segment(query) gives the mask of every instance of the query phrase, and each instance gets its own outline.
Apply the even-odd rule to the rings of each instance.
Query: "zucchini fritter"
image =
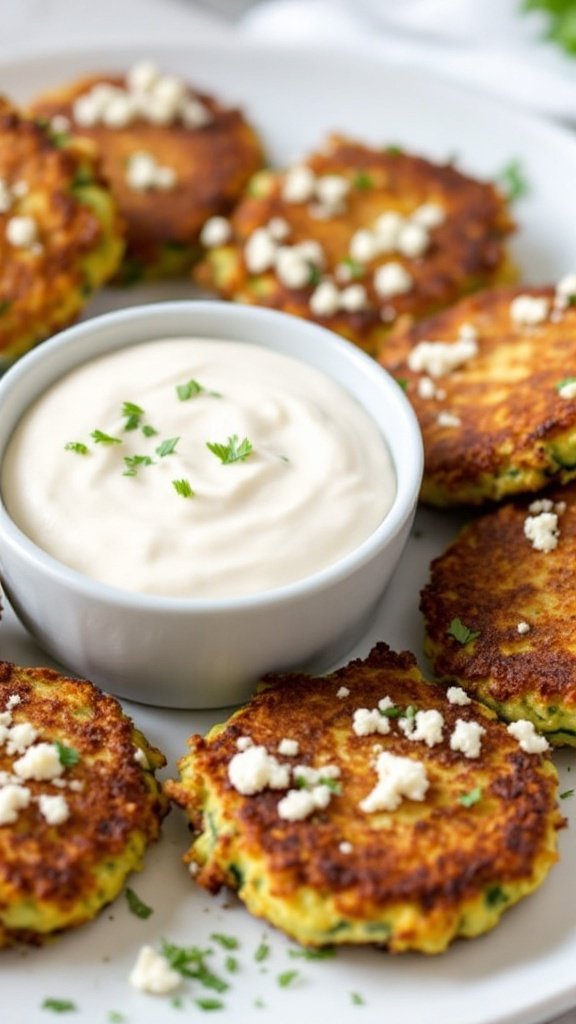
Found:
[[[91,296],[118,268],[124,247],[122,229],[115,204],[101,175],[95,151],[89,144],[73,140],[63,140],[48,127],[22,115],[5,99],[0,96],[0,370],[41,340],[72,322]]]
[[[339,943],[378,943],[397,953],[410,949],[438,954],[457,936],[475,936],[495,926],[503,911],[539,885],[556,859],[556,831],[562,822],[555,802],[557,775],[549,756],[526,753],[489,710],[459,694],[467,705],[451,703],[441,689],[424,681],[410,653],[395,654],[380,643],[365,661],[358,660],[323,679],[297,674],[269,677],[265,688],[224,724],[214,727],[205,739],[193,735],[189,754],[179,761],[181,781],[167,783],[168,794],[185,809],[196,835],[186,858],[201,885],[214,892],[224,885],[235,890],[251,912],[266,919],[306,946]]]
[[[478,505],[517,494],[540,491],[552,481],[566,482],[576,476],[576,389],[570,386],[576,371],[576,275],[569,275],[555,287],[507,288],[488,291],[464,299],[453,308],[405,329],[399,328],[389,340],[380,357],[381,364],[404,384],[420,423],[424,440],[425,462],[421,499],[434,506]]]
[[[189,267],[198,252],[198,236],[206,218],[227,213],[254,172],[263,165],[263,149],[257,134],[239,109],[231,109],[212,96],[199,92],[175,76],[162,74],[155,66],[145,62],[136,65],[124,75],[93,74],[37,98],[31,106],[34,113],[93,141],[101,155],[103,167],[126,224],[127,248],[119,279],[128,284],[142,278],[174,275]]]
[[[140,868],[146,846],[158,837],[166,804],[153,772],[164,764],[164,757],[145,740],[115,700],[86,681],[66,678],[49,669],[22,668],[0,661],[0,948],[16,942],[40,943],[48,935],[86,922],[118,895],[129,873]]]
[[[265,171],[257,175],[226,225],[207,223],[202,238],[208,248],[195,273],[196,281],[227,299],[276,308],[313,320],[338,332],[373,354],[398,316],[422,317],[451,303],[464,294],[490,284],[515,279],[506,255],[505,240],[514,227],[504,200],[493,185],[474,180],[450,165],[440,165],[392,147],[376,149],[334,134],[322,148],[286,171]]]
[[[576,746],[576,610],[573,605],[576,565],[576,485],[571,484],[531,503],[510,503],[481,517],[464,528],[445,553],[432,562],[430,580],[421,594],[421,606],[426,622],[425,648],[437,675],[445,681],[457,681],[467,692],[490,706],[505,720],[528,719],[554,744]]]

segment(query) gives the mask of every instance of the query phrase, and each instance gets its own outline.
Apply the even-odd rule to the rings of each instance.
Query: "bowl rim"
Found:
[[[104,313],[79,322],[55,334],[21,357],[0,379],[0,423],[6,395],[23,386],[30,372],[38,369],[57,354],[76,348],[81,355],[81,341],[97,332],[113,331],[115,327],[161,317],[171,318],[187,314],[214,318],[215,324],[234,317],[265,326],[283,325],[285,329],[314,335],[335,352],[339,360],[350,364],[382,385],[388,401],[393,403],[403,419],[406,460],[399,466],[381,426],[368,409],[364,411],[373,420],[388,446],[396,478],[396,491],[392,505],[382,520],[367,538],[335,562],[303,578],[260,592],[226,598],[205,598],[158,595],[127,590],[96,580],[61,562],[30,539],[17,525],[8,513],[0,490],[0,544],[7,541],[35,569],[79,595],[106,602],[114,607],[186,614],[206,612],[211,614],[253,609],[263,605],[289,604],[312,594],[318,594],[357,572],[373,559],[375,554],[390,543],[415,511],[422,477],[424,456],[420,428],[414,411],[401,386],[377,361],[351,342],[321,325],[281,311],[214,300],[190,299],[139,304]],[[98,356],[91,354],[70,361],[65,372]],[[104,348],[103,355],[139,342],[124,341]],[[8,442],[14,430],[13,425],[3,443],[0,438],[0,469]],[[331,372],[331,367],[309,363],[345,387]],[[219,335],[224,340],[236,341],[230,327]],[[20,409],[15,421],[19,420],[29,405],[29,400]],[[48,387],[59,378],[56,374],[44,387]],[[350,389],[349,394],[358,401],[358,393]],[[300,354],[294,359],[307,362]],[[32,401],[45,389],[40,388]],[[170,336],[167,322],[166,338]]]

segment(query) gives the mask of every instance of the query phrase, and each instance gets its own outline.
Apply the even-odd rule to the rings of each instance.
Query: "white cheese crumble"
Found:
[[[345,686],[341,686],[336,693],[336,697],[339,699],[344,699],[350,695],[350,689]]]
[[[135,191],[147,191],[155,189],[165,191],[174,188],[176,181],[176,173],[172,168],[160,165],[152,153],[144,151],[137,151],[129,157],[126,169],[126,184]]]
[[[132,986],[139,990],[150,994],[161,995],[173,991],[182,984],[182,976],[173,969],[165,958],[155,951],[151,946],[145,945],[140,950],[135,964],[129,976],[129,980]]]
[[[549,744],[545,737],[536,732],[534,724],[527,720],[521,719],[511,723],[507,726],[507,730],[518,742],[521,749],[528,753],[534,754],[541,753],[549,749]]]
[[[124,88],[104,82],[97,83],[75,100],[73,107],[73,117],[77,124],[83,127],[92,127],[99,124],[118,129],[126,127],[139,118],[151,124],[164,125],[180,122],[191,128],[199,128],[213,120],[211,112],[196,96],[191,95],[185,82],[173,75],[163,75],[153,62],[140,62],[127,72]]]
[[[423,376],[418,379],[417,386],[417,392],[419,397],[425,400],[433,399],[437,397],[437,392],[436,387],[432,379],[426,376]]]
[[[430,709],[417,711],[414,720],[414,727],[406,733],[407,737],[412,741],[422,741],[430,748],[442,742],[444,721],[442,714],[436,709]]]
[[[428,202],[421,205],[414,210],[411,215],[412,220],[428,229],[432,229],[439,226],[445,221],[446,217],[445,211],[439,204],[432,202]]]
[[[446,410],[442,410],[437,417],[437,422],[439,426],[449,428],[456,428],[461,426],[461,420],[459,416]]]
[[[70,814],[68,805],[65,799],[62,795],[51,795],[41,794],[38,799],[39,808],[42,815],[49,825],[58,825],[63,823],[68,819]]]
[[[29,805],[31,798],[31,793],[29,789],[23,786],[12,783],[8,783],[0,789],[0,825],[12,824],[16,821],[19,811],[25,808]]]
[[[560,397],[564,399],[569,400],[576,398],[576,380],[570,381],[564,384],[558,389],[558,393]]]
[[[321,784],[327,779],[334,780],[338,779],[340,775],[340,768],[336,765],[328,764],[316,768],[306,765],[299,765],[295,767],[293,772],[294,778],[298,783],[311,787]]]
[[[284,201],[291,203],[303,203],[308,201],[313,198],[315,191],[316,177],[313,171],[305,165],[295,165],[287,170],[284,177],[281,194]]]
[[[6,703],[6,711],[10,711],[21,703],[21,698],[19,694],[14,693],[10,695]]]
[[[353,851],[353,845],[348,841],[344,840],[339,843],[339,850],[342,854],[347,855],[351,854]]]
[[[556,285],[554,305],[556,309],[564,310],[576,296],[576,273],[571,273],[563,277]]]
[[[350,241],[349,248],[350,257],[354,260],[360,263],[367,263],[376,257],[381,249],[378,238],[374,233],[367,229],[358,229],[353,235]]]
[[[478,346],[475,338],[461,338],[455,342],[429,341],[421,341],[409,353],[407,362],[410,369],[415,372],[423,372],[433,378],[438,378],[450,373],[471,360],[478,354]]]
[[[542,552],[547,553],[553,550],[558,546],[559,534],[558,515],[554,512],[543,511],[536,515],[531,515],[527,516],[524,522],[524,534],[531,543],[534,549]]]
[[[340,303],[340,297],[338,287],[332,282],[327,280],[321,282],[315,289],[310,298],[310,308],[313,313],[318,316],[332,316],[338,311]]]
[[[37,731],[30,722],[23,722],[11,726],[8,731],[6,739],[6,750],[9,755],[16,754],[21,754],[34,743],[38,736]]]
[[[29,249],[35,247],[38,243],[38,226],[34,218],[29,216],[14,216],[9,219],[6,225],[6,237],[8,242],[13,246],[17,248],[24,248]]]
[[[453,751],[462,753],[468,758],[479,758],[481,750],[481,740],[486,731],[484,727],[478,722],[458,719],[454,729],[450,738],[450,747]]]
[[[224,216],[214,216],[205,221],[200,234],[200,240],[203,245],[208,248],[224,245],[230,240],[232,234],[230,222]]]
[[[412,288],[414,283],[412,277],[402,264],[394,261],[390,261],[381,265],[375,270],[374,277],[374,287],[379,296],[383,298],[388,298],[409,292]]]
[[[353,723],[352,727],[354,734],[360,737],[375,734],[386,734],[390,732],[390,719],[378,709],[358,708],[353,712]]]
[[[278,762],[276,758],[268,752],[264,746],[259,745],[251,747],[234,755],[228,765],[228,778],[234,788],[243,795],[252,795],[261,791],[268,787],[274,789],[288,788],[290,778],[290,771],[289,767]]]
[[[278,753],[285,756],[294,756],[298,755],[300,748],[299,742],[293,738],[283,737],[278,746]]]
[[[293,821],[302,820],[309,816],[317,810],[326,808],[330,802],[332,792],[328,786],[320,784],[315,786],[311,789],[292,789],[279,801],[277,809],[279,817],[285,820]]]
[[[64,767],[61,763],[56,745],[46,742],[42,742],[28,748],[21,758],[15,761],[13,765],[13,771],[21,779],[33,779],[38,781],[49,780],[60,777],[64,771]]]
[[[475,341],[478,339],[478,332],[476,328],[472,323],[464,322],[459,326],[458,333],[458,340]]]
[[[450,686],[446,692],[446,696],[450,704],[461,706],[469,705],[471,703],[471,699],[462,687],[454,686]]]
[[[237,738],[236,742],[236,746],[239,751],[244,751],[253,746],[253,741],[250,736],[245,735]]]
[[[531,628],[529,623],[525,621],[520,621],[517,625],[517,631],[520,635],[524,635],[529,632]]]
[[[413,222],[409,222],[400,228],[396,247],[399,253],[408,258],[416,258],[423,255],[429,244],[429,237],[428,232],[424,226],[418,223]]]
[[[539,297],[526,294],[517,296],[510,304],[510,316],[513,322],[519,326],[536,326],[542,323],[547,319],[550,308],[550,301],[545,297]]]
[[[424,800],[429,784],[424,763],[394,755],[384,751],[378,757],[376,764],[378,779],[375,787],[360,803],[360,809],[367,813],[373,813],[379,811],[395,811],[404,797],[416,801]]]

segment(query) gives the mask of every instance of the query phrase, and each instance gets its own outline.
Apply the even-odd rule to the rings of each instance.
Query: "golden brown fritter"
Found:
[[[127,250],[120,277],[127,284],[146,276],[166,276],[186,269],[197,254],[199,232],[206,219],[217,214],[226,214],[239,196],[250,177],[263,163],[263,149],[257,134],[240,110],[227,107],[216,98],[186,86],[186,97],[206,110],[207,121],[194,127],[175,117],[167,123],[156,123],[139,116],[117,127],[111,127],[99,120],[91,125],[75,118],[76,101],[90,93],[94,86],[107,86],[127,90],[127,75],[93,74],[37,98],[31,106],[35,114],[52,120],[65,118],[73,132],[92,140],[101,155],[103,167],[126,224]],[[151,156],[159,166],[172,172],[175,182],[168,187],[135,187],[129,183],[129,164],[136,154]]]
[[[576,371],[576,309],[552,287],[524,288],[490,290],[467,298],[452,308],[409,328],[396,331],[379,358],[383,366],[402,382],[419,419],[425,448],[425,465],[421,500],[436,506],[477,505],[516,494],[539,491],[553,481],[567,482],[576,475],[576,396],[565,386]],[[432,361],[442,363],[446,352],[449,357],[460,348],[463,354],[460,364],[434,377]],[[525,308],[528,317],[547,310],[541,322],[526,325],[513,318]],[[421,347],[423,342],[444,343],[426,353]],[[470,346],[467,359],[461,345]]]
[[[277,308],[321,323],[346,337],[373,354],[398,316],[422,317],[453,302],[462,295],[499,281],[514,279],[504,245],[513,225],[503,197],[492,184],[471,179],[449,164],[443,166],[393,147],[374,148],[336,134],[297,167],[257,175],[231,217],[231,237],[227,243],[208,248],[194,275],[201,285],[216,289],[223,298]],[[305,255],[298,247],[312,241],[321,251],[311,257],[302,281],[293,276],[287,247]],[[267,265],[262,253],[265,243],[254,242],[254,233],[265,228],[275,244]],[[262,267],[250,252],[252,246],[259,250]]]
[[[153,772],[164,764],[164,757],[143,738],[117,702],[86,681],[66,678],[46,668],[22,668],[0,661],[0,947],[20,941],[39,942],[48,935],[92,919],[102,907],[116,897],[131,870],[140,869],[146,846],[158,837],[166,805]]]
[[[91,146],[72,141],[64,143],[49,129],[22,115],[5,99],[0,96],[0,369],[36,343],[74,320],[93,292],[117,270],[123,250],[122,227],[113,201],[103,180],[95,153]]]
[[[576,746],[576,606],[573,600],[576,576],[576,485],[572,484],[534,502],[510,503],[468,525],[442,556],[432,562],[430,580],[421,594],[421,605],[426,623],[426,651],[438,676],[446,681],[454,680],[506,720],[529,719],[552,743]],[[466,643],[467,632],[454,635],[454,620],[459,620],[474,637]],[[533,543],[539,543],[550,550],[538,550]]]
[[[450,703],[442,689],[424,681],[411,654],[396,654],[380,643],[365,661],[358,660],[323,679],[294,674],[269,677],[266,689],[206,737],[192,736],[189,754],[179,762],[181,781],[167,783],[168,794],[185,809],[196,835],[185,860],[197,869],[196,880],[211,892],[225,886],[235,890],[251,912],[267,919],[303,944],[379,943],[395,953],[410,949],[437,954],[456,936],[474,936],[494,926],[505,909],[539,885],[556,859],[556,829],[562,823],[555,804],[557,774],[547,755],[528,754],[485,707],[470,701],[465,707]],[[281,779],[244,793],[238,790],[258,778],[238,761],[260,748],[274,756],[299,796],[315,800],[316,786],[328,788],[329,801],[320,799],[310,814],[297,821],[280,816],[288,785]],[[408,786],[393,808],[394,784],[383,781],[385,799],[381,810],[362,806],[365,799],[376,800],[377,758],[409,758],[408,765],[428,778],[424,799]],[[451,748],[455,731],[475,730],[471,722],[482,725],[479,757]],[[297,741],[297,753],[286,750],[286,740]],[[443,736],[431,736],[433,717]],[[317,783],[308,773],[317,770]]]

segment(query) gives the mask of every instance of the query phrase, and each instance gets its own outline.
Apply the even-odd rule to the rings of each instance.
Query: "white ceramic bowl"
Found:
[[[159,706],[196,708],[230,706],[247,698],[262,673],[300,667],[319,672],[341,659],[361,636],[401,555],[412,523],[421,480],[423,456],[419,428],[409,402],[398,385],[373,359],[327,330],[285,314],[218,302],[190,301],[134,307],[88,320],[61,333],[21,359],[0,381],[0,464],[13,429],[28,406],[50,385],[74,367],[98,355],[137,342],[172,336],[200,336],[252,342],[294,357],[326,373],[355,396],[376,423],[386,441],[396,469],[397,489],[392,508],[373,534],[355,550],[335,564],[303,580],[264,593],[224,600],[183,599],[132,594],[94,581],[49,556],[22,534],[0,503],[0,574],[4,589],[18,616],[44,649],[73,674],[84,676],[121,697]]]

